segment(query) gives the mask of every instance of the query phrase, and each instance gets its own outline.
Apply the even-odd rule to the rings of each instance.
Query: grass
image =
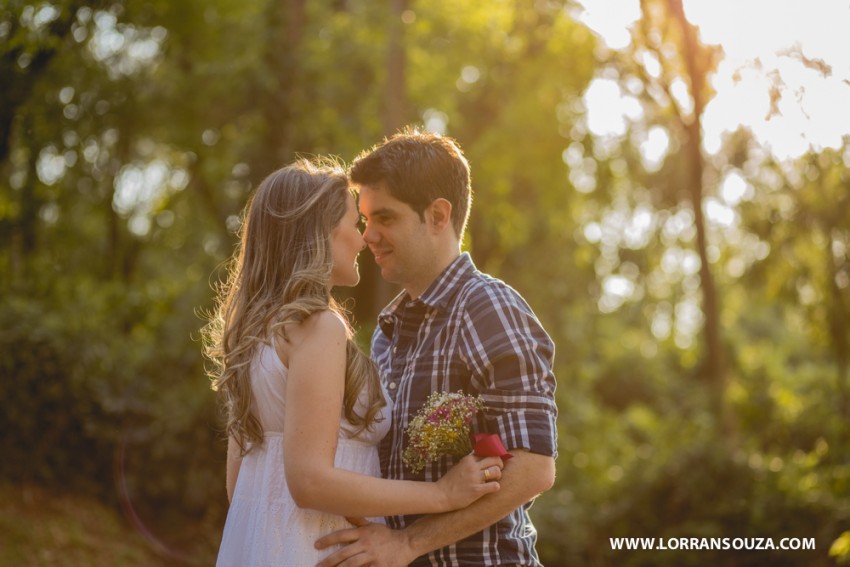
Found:
[[[0,484],[0,567],[137,567],[160,567],[213,565],[215,560],[210,543],[218,535],[208,534],[193,545],[195,551],[180,553],[181,557],[169,556],[157,544],[133,529],[120,512],[95,500],[77,495],[57,494],[38,487]]]

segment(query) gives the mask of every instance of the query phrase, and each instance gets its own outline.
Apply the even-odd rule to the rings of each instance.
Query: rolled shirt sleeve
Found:
[[[466,309],[462,337],[462,351],[472,372],[472,384],[482,397],[486,407],[478,426],[487,432],[498,434],[507,449],[526,449],[534,453],[557,457],[557,409],[554,396],[556,384],[553,372],[554,344],[528,305],[517,292],[499,281],[499,285],[480,286],[472,295]]]

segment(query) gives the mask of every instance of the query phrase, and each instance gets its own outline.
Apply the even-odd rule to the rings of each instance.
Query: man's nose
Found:
[[[362,237],[367,245],[371,245],[377,243],[380,239],[380,238],[377,232],[370,223],[366,223],[362,235]]]

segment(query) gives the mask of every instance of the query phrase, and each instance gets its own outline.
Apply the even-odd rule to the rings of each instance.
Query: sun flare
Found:
[[[850,56],[850,7],[847,2],[832,0],[801,2],[794,0],[684,0],[685,15],[699,30],[701,42],[722,46],[724,57],[711,79],[716,95],[708,103],[703,118],[704,149],[711,154],[719,152],[723,133],[744,126],[751,130],[755,138],[780,159],[797,157],[810,149],[837,148],[850,132]],[[579,0],[584,9],[577,17],[594,31],[610,49],[622,49],[629,44],[629,28],[640,16],[639,0]],[[585,94],[590,132],[602,136],[623,134],[626,121],[634,118],[634,100],[627,94],[612,92],[613,80],[598,77]],[[770,96],[771,88],[781,96],[773,105]]]

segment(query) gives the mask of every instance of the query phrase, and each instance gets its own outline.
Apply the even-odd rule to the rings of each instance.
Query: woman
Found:
[[[373,364],[355,345],[347,319],[329,292],[333,286],[354,286],[360,280],[356,258],[365,245],[358,228],[359,214],[344,171],[336,164],[301,160],[272,174],[260,184],[246,211],[239,253],[233,258],[229,278],[221,290],[215,316],[205,330],[208,357],[216,364],[212,382],[226,408],[228,437],[227,492],[231,504],[218,557],[218,566],[281,565],[313,565],[333,550],[315,551],[313,544],[320,536],[348,526],[343,516],[377,516],[442,512],[462,507],[499,488],[498,480],[502,466],[500,458],[465,457],[445,478],[435,483],[381,479],[376,445],[388,431],[391,409]]]

